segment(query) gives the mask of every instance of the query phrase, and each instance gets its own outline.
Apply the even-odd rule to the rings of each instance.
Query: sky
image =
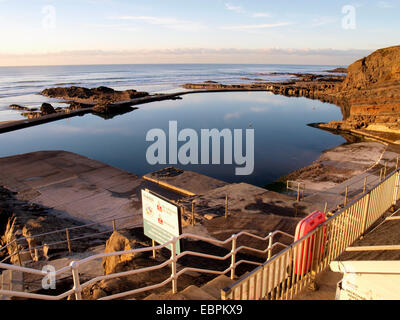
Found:
[[[381,48],[400,44],[400,0],[379,1],[375,0],[338,1],[312,0],[153,0],[0,0],[0,66],[29,65],[159,63],[256,63],[347,65]]]

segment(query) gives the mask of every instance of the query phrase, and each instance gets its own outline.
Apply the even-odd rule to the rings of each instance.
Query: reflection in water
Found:
[[[146,160],[146,150],[152,144],[146,141],[146,135],[149,130],[159,128],[168,133],[169,121],[178,121],[179,130],[187,128],[193,129],[200,135],[201,129],[246,129],[250,127],[255,130],[255,170],[251,176],[234,176],[236,165],[173,165],[182,169],[196,171],[229,182],[244,182],[264,186],[289,172],[308,165],[318,158],[322,151],[345,142],[342,137],[307,126],[308,123],[340,120],[342,116],[338,107],[320,102],[303,98],[290,98],[257,92],[232,92],[228,93],[206,93],[184,96],[184,100],[155,102],[141,106],[138,110],[106,120],[93,115],[88,115],[63,120],[0,135],[0,157],[42,150],[64,150],[74,152],[112,165],[139,175],[162,169],[165,165],[149,165]]]

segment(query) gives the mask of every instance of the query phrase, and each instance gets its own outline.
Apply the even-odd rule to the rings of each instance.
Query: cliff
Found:
[[[332,122],[324,126],[332,129],[377,131],[396,134],[400,134],[400,46],[396,46],[378,50],[370,55],[353,63],[348,68],[348,74],[342,85],[338,88],[337,97],[343,102],[344,118],[345,121],[339,122]]]

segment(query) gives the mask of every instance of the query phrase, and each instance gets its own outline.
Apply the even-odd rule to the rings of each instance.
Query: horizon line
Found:
[[[96,63],[92,64],[88,63],[83,63],[81,64],[61,64],[25,65],[0,65],[0,68],[36,67],[61,67],[66,66],[64,67],[71,66],[105,66],[110,65],[114,66],[143,65],[276,65],[297,66],[311,66],[344,67],[348,67],[348,65],[328,64],[308,64],[300,63],[296,64],[292,63],[100,63]]]

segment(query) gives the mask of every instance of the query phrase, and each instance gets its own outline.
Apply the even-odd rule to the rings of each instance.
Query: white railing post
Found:
[[[394,207],[397,203],[397,199],[399,191],[400,183],[400,172],[398,171],[397,170],[396,176],[394,190],[393,201],[393,205]]]
[[[363,209],[364,210],[363,215],[362,227],[361,238],[363,237],[366,231],[367,227],[367,222],[369,210],[370,204],[371,193],[368,193],[366,197],[366,201],[365,205]]]
[[[231,263],[231,280],[234,280],[235,278],[235,272],[236,258],[237,240],[237,235],[233,235],[232,238],[232,249],[231,254],[232,252]]]
[[[75,299],[78,300],[82,300],[81,288],[80,284],[79,273],[79,269],[78,265],[76,261],[72,261],[70,265],[72,269],[72,274],[74,287],[73,288],[75,292]]]
[[[177,272],[176,263],[176,246],[177,238],[174,237],[172,241],[173,241],[171,247],[172,245],[171,256],[171,269],[172,287],[172,293],[175,294],[178,292],[177,284],[177,280],[176,276]]]
[[[273,238],[273,236],[274,236],[272,232],[269,234],[269,238],[268,253],[268,259],[266,260],[270,260],[272,255]]]

